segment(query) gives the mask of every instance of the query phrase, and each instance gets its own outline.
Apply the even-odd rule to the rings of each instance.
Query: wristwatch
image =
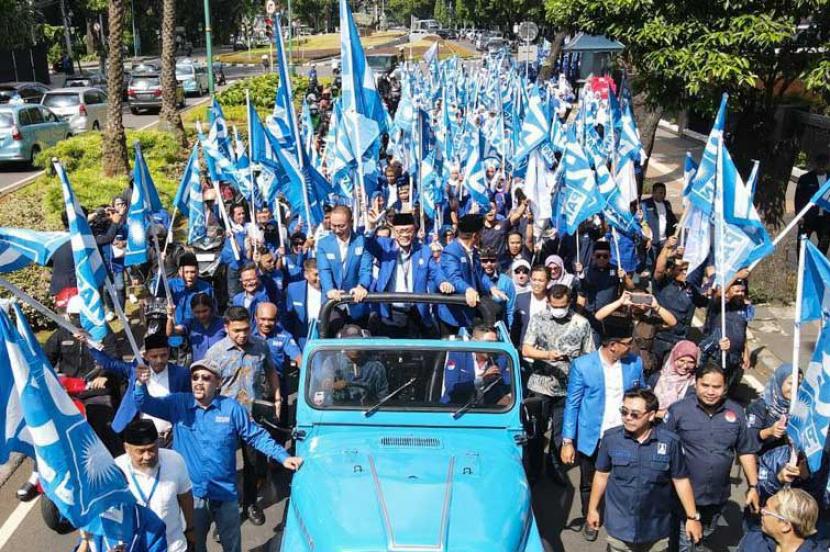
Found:
[[[688,516],[687,514],[687,520],[694,521],[700,521],[701,517],[700,513],[696,511],[692,516]]]

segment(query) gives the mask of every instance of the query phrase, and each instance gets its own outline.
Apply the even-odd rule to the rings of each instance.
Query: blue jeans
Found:
[[[719,505],[709,505],[697,507],[701,517],[701,521],[703,532],[703,536],[701,542],[713,534],[717,527],[723,511],[724,504]],[[679,552],[696,552],[699,548],[687,537],[685,529],[685,524],[686,520],[685,515],[681,515],[679,525],[679,544],[678,548]]]
[[[207,552],[206,542],[211,523],[215,522],[218,530],[223,552],[241,552],[241,524],[238,501],[220,501],[213,499],[207,499],[194,496],[194,536],[196,548],[196,552]]]

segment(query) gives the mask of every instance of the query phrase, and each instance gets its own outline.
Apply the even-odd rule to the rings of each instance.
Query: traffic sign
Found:
[[[270,15],[273,15],[276,11],[276,4],[274,0],[268,0],[266,3],[266,13]]]
[[[532,22],[527,21],[520,23],[518,31],[518,35],[524,42],[529,43],[535,40],[539,33],[539,29],[537,25]]]

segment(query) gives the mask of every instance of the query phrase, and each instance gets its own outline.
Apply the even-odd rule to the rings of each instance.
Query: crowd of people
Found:
[[[205,263],[186,243],[159,243],[166,252],[141,270],[125,269],[127,193],[88,213],[91,226],[122,305],[137,303],[146,329],[141,358],[125,361],[111,332],[102,351],[88,346],[87,336],[57,329],[45,346],[48,359],[61,372],[90,382],[84,401],[88,420],[121,467],[139,504],[155,513],[164,524],[145,523],[149,534],[162,532],[168,551],[205,550],[211,524],[224,551],[241,550],[240,512],[254,526],[266,523],[260,500],[272,466],[298,470],[304,461],[287,451],[289,377],[301,364],[309,327],[327,301],[348,299],[349,306],[332,310],[332,334],[361,337],[448,339],[468,328],[504,324],[521,359],[521,387],[531,412],[525,458],[531,484],[545,478],[565,488],[569,466],[578,465],[583,539],[596,541],[600,526],[606,527],[609,551],[697,550],[716,529],[733,491],[732,467],[738,462],[747,485],[741,550],[816,550],[830,535],[826,469],[812,474],[801,458],[793,459],[786,437],[787,413],[792,394],[791,366],[783,365],[768,382],[762,396],[746,406],[735,401],[735,392],[750,361],[746,333],[754,311],[748,296],[748,270],[742,270],[723,290],[715,284],[713,267],[705,263],[689,273],[675,209],[666,198],[666,184],[654,182],[647,197],[631,205],[640,227],[630,234],[611,229],[600,214],[582,223],[574,236],[538,225],[520,177],[508,177],[498,157],[485,160],[489,205],[479,205],[463,192],[461,171],[454,169],[447,184],[442,224],[425,225],[417,194],[401,161],[381,150],[376,191],[361,214],[344,204],[326,204],[323,224],[308,230],[297,216],[275,214],[266,203],[253,204],[226,182],[203,190],[208,238],[220,240],[219,263],[206,272]],[[53,257],[52,295],[77,326],[80,309],[71,248],[68,243]],[[315,146],[322,157],[332,91],[320,87],[313,96]],[[436,304],[364,303],[368,294],[380,292],[434,294]],[[18,493],[23,500],[34,497],[36,473]],[[242,447],[242,489],[236,486],[236,448]],[[78,550],[102,549],[90,535],[82,535]],[[164,239],[170,220],[162,218],[152,236]],[[463,295],[467,305],[441,303],[445,295]],[[703,328],[693,327],[695,312],[703,312]],[[219,214],[220,201],[228,209],[228,222]]]

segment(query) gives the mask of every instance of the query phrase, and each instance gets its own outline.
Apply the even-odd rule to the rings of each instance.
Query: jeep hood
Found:
[[[398,431],[360,431],[360,437],[343,432],[310,439],[305,453],[305,464],[294,478],[283,550],[297,550],[369,552],[391,551],[516,552],[524,549],[531,530],[536,531],[530,506],[530,493],[521,462],[520,449],[514,445],[505,432],[485,429],[478,435],[448,431],[429,431],[428,436],[416,433],[404,435]]]

